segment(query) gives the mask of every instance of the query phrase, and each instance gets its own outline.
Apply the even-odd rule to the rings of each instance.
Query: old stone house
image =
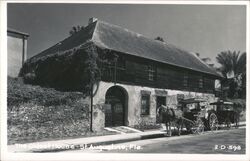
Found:
[[[132,126],[142,124],[156,124],[157,120],[156,112],[159,105],[163,104],[176,107],[179,99],[187,98],[202,97],[212,102],[216,99],[214,94],[215,90],[215,80],[219,79],[222,77],[203,62],[194,54],[179,48],[173,45],[148,38],[142,35],[116,25],[101,21],[92,18],[84,29],[30,59],[33,62],[37,62],[45,57],[58,53],[61,51],[78,50],[82,45],[90,42],[100,50],[107,50],[116,57],[112,61],[103,63],[99,65],[101,73],[101,79],[95,87],[95,95],[93,96],[94,116],[94,129],[99,129],[108,126]]]
[[[27,33],[25,33],[11,29],[8,29],[7,32],[7,44],[8,62],[8,76],[13,77],[17,77],[22,66],[26,60],[27,56],[27,40],[29,36]]]

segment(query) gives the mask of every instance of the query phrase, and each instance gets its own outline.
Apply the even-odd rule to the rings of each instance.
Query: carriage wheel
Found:
[[[202,134],[200,133],[204,132],[204,122],[200,119],[202,118],[196,118],[198,119],[194,122],[194,125],[191,129],[193,134]]]
[[[209,128],[211,131],[215,131],[218,130],[218,119],[215,113],[211,113],[209,117]]]

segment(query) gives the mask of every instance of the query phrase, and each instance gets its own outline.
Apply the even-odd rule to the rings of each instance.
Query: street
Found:
[[[133,141],[125,143],[116,144],[99,146],[92,146],[76,150],[68,151],[63,151],[65,152],[76,153],[74,152],[97,153],[168,153],[191,154],[245,154],[245,145],[246,129],[244,128],[236,129],[232,128],[229,130],[221,130],[214,132],[209,131],[204,133],[200,135],[187,135],[167,137],[161,138]]]

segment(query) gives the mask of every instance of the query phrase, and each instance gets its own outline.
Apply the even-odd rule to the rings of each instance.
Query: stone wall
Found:
[[[166,96],[166,104],[172,106],[172,107],[176,107],[177,103],[178,95],[183,95],[184,98],[194,98],[192,97],[200,98],[204,98],[210,102],[216,101],[214,100],[216,99],[214,95],[215,94],[211,94],[192,92],[175,90],[161,89],[152,88],[140,86],[127,85],[118,83],[102,82],[102,80],[99,84],[98,89],[95,95],[94,94],[93,103],[95,105],[99,105],[103,108],[99,108],[102,109],[104,113],[105,111],[104,107],[105,101],[105,95],[108,89],[113,86],[117,86],[121,87],[125,90],[127,91],[128,96],[127,111],[126,115],[125,113],[126,118],[125,125],[129,126],[133,126],[141,124],[147,124],[151,125],[156,123],[156,100],[157,96]],[[150,92],[150,106],[149,115],[143,116],[141,114],[141,91],[146,91]],[[100,117],[104,115],[100,114]],[[104,119],[101,120],[105,120],[105,118]],[[104,122],[103,125],[104,127]],[[105,117],[105,113],[104,116]]]

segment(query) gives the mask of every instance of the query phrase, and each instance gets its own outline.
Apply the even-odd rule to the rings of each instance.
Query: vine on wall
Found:
[[[92,43],[88,43],[80,48],[76,48],[71,50],[49,55],[36,60],[37,61],[32,60],[28,60],[24,65],[20,72],[20,76],[24,78],[25,83],[32,84],[40,85],[41,86],[54,88],[58,90],[65,91],[75,91],[82,92],[88,96],[91,89],[91,84],[94,84],[100,81],[101,75],[100,70],[97,63],[98,61],[98,56],[97,49]]]

